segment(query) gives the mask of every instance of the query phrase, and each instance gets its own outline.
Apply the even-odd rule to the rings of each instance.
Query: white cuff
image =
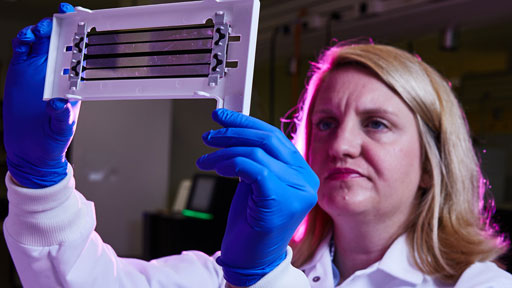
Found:
[[[32,189],[21,187],[14,183],[9,173],[6,176],[6,185],[8,189],[9,210],[9,214],[4,223],[5,232],[9,234],[12,238],[21,244],[32,246],[50,246],[59,244],[65,241],[79,237],[83,237],[84,233],[88,235],[94,230],[96,223],[93,203],[86,200],[79,192],[75,190],[75,182],[70,164],[68,167],[68,175],[60,182],[55,185],[46,188],[38,189]]]
[[[287,246],[287,255],[284,261],[277,266],[276,268],[266,275],[255,284],[249,287],[252,288],[269,288],[273,287],[286,288],[310,288],[309,281],[305,274],[300,270],[291,265],[291,262],[293,254],[291,247]]]

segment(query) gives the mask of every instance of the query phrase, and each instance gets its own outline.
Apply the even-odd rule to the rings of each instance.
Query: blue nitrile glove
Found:
[[[231,205],[226,229],[221,248],[221,255],[216,262],[223,267],[224,277],[230,284],[238,286],[248,286],[255,283],[281,263],[285,259],[287,246],[294,232],[303,219],[316,202],[319,183],[318,178],[292,143],[276,128],[260,120],[239,113],[224,109],[218,109],[213,112],[213,119],[226,128],[205,133],[202,138],[207,145],[224,148],[201,157],[196,163],[199,168],[205,170],[215,170],[220,175],[241,178]]]
[[[13,55],[8,70],[5,84],[3,110],[4,132],[4,142],[7,155],[7,163],[10,174],[20,185],[30,188],[44,188],[55,184],[62,180],[67,174],[67,162],[65,154],[74,133],[74,128],[80,105],[78,102],[70,103],[64,99],[56,99],[46,102],[42,100],[43,96],[45,77],[52,23],[51,18],[45,18],[36,25],[27,27],[21,30],[13,41]],[[75,9],[70,4],[62,3],[59,9],[61,13],[71,12]]]

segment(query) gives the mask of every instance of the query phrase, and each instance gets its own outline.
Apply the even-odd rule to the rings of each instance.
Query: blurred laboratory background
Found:
[[[261,4],[251,110],[251,115],[280,127],[280,118],[293,108],[304,87],[310,65],[325,48],[338,42],[358,38],[360,42],[370,37],[377,43],[393,45],[415,53],[442,73],[451,84],[466,112],[475,145],[497,206],[496,219],[503,231],[510,231],[512,224],[512,96],[512,0],[260,0]],[[195,165],[196,158],[212,150],[202,143],[201,134],[218,126],[209,118],[217,103],[207,100],[133,100],[129,101],[104,101],[83,103],[76,135],[70,150],[69,160],[74,166],[78,190],[95,203],[97,216],[97,232],[122,256],[149,259],[188,249],[202,250],[209,254],[219,249],[223,231],[222,227],[232,194],[236,186],[236,179],[224,179],[199,171]],[[11,51],[11,41],[19,30],[55,13],[60,2],[56,0],[0,0],[0,80],[2,97]],[[89,0],[85,1],[69,1],[72,5],[95,9],[177,2],[184,1],[122,0]],[[19,283],[4,241],[0,236],[0,287],[18,287]],[[7,216],[7,196],[5,185],[0,180],[0,222]],[[3,145],[0,149],[0,174],[3,178],[7,170]],[[183,210],[195,206],[200,213],[184,215]]]

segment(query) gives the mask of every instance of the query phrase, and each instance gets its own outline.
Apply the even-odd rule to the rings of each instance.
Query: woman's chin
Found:
[[[347,190],[343,191],[338,191],[335,193],[319,193],[318,198],[318,205],[328,214],[333,218],[345,216],[355,216],[371,212],[376,210],[375,203],[375,194],[365,191],[360,191]]]

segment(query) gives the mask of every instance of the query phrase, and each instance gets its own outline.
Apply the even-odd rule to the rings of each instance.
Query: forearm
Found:
[[[27,287],[48,287],[52,284],[60,283],[57,275],[65,275],[79,256],[81,251],[80,246],[84,246],[95,228],[94,208],[92,203],[84,199],[82,195],[74,190],[74,181],[71,168],[69,168],[67,177],[62,181],[54,186],[43,189],[29,189],[20,187],[15,184],[9,173],[6,177],[6,184],[8,189],[9,207],[9,214],[4,223],[4,233],[11,254],[23,284]],[[56,273],[55,269],[60,270]]]
[[[30,189],[16,186],[8,174],[6,178],[9,201],[9,214],[4,225],[4,232],[6,241],[21,281],[24,287],[145,287],[140,283],[145,283],[144,275],[138,273],[133,265],[125,265],[122,258],[118,257],[110,246],[105,244],[94,230],[96,222],[95,217],[94,204],[84,198],[82,194],[75,190],[75,186],[72,169],[68,166],[68,175],[60,182],[53,186],[42,189]],[[124,282],[133,283],[134,286],[120,285]]]
[[[306,276],[303,272],[296,268],[291,265],[291,261],[293,254],[292,250],[289,246],[287,249],[287,255],[284,261],[277,266],[274,270],[269,273],[257,282],[251,286],[246,288],[272,288],[276,287],[283,288],[310,288],[309,282]],[[225,288],[242,288],[242,287],[233,285],[227,282]]]
[[[47,247],[60,244],[70,239],[82,238],[88,235],[93,231],[95,226],[94,209],[93,203],[88,201],[79,193],[75,189],[75,183],[71,167],[69,167],[67,176],[64,180],[53,186],[43,189],[29,189],[17,186],[8,173],[6,177],[6,185],[8,189],[9,209],[9,214],[5,222],[5,232],[9,234],[13,239],[23,245]]]
[[[148,262],[136,259],[118,257],[113,249],[105,243],[94,230],[96,221],[93,202],[88,201],[75,189],[72,169],[68,168],[68,177],[56,185],[43,189],[26,189],[15,185],[10,178],[6,179],[10,204],[9,215],[4,224],[5,239],[24,287],[135,287],[139,288],[160,286],[162,282],[171,287],[193,287],[218,288],[222,280],[222,271],[212,258],[201,252],[189,252]]]

